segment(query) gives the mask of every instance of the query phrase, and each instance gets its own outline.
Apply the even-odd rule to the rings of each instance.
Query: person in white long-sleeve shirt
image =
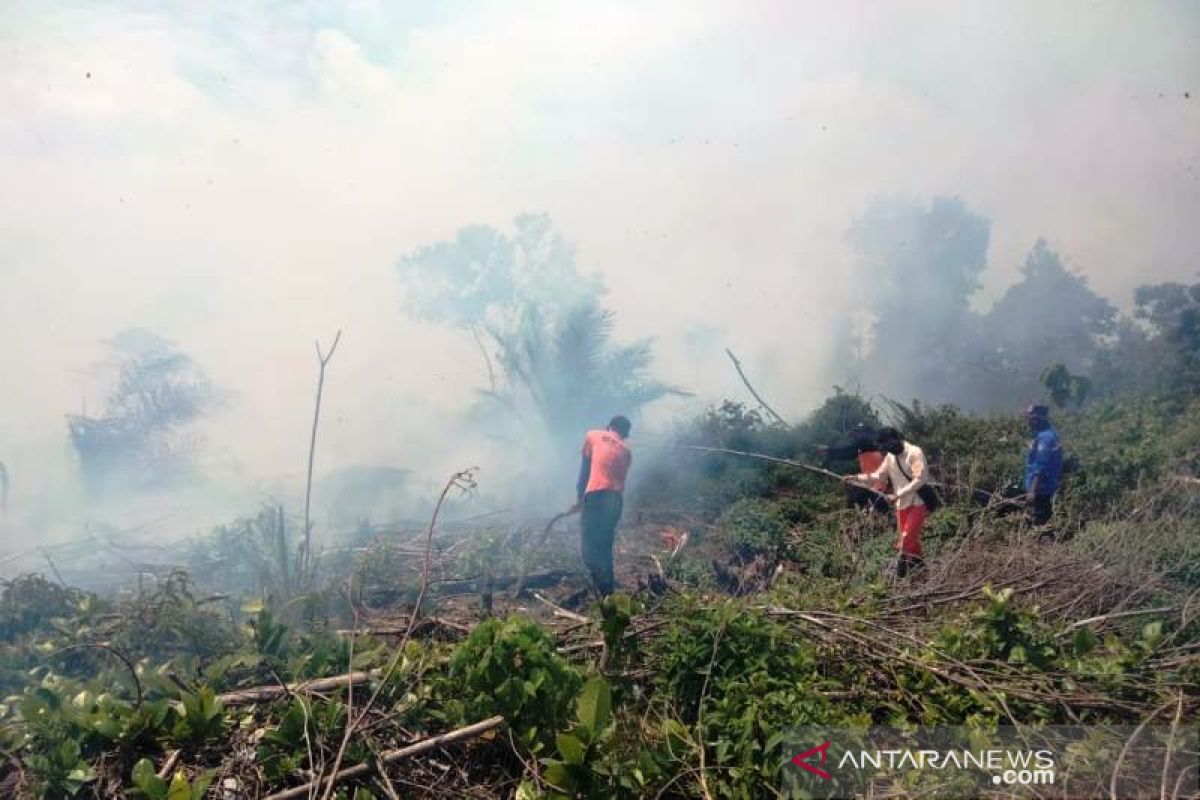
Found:
[[[905,440],[895,428],[882,428],[877,432],[880,448],[886,455],[881,465],[874,472],[845,476],[847,481],[867,485],[885,479],[889,481],[891,492],[886,496],[896,509],[899,533],[897,544],[898,556],[896,564],[896,574],[901,577],[922,564],[921,535],[928,511],[917,491],[926,483],[927,465],[923,450]]]

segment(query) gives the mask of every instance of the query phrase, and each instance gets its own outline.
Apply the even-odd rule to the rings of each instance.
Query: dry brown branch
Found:
[[[1178,610],[1172,606],[1122,611],[1100,615],[1084,619],[1071,623],[1065,628],[1064,633],[1069,632],[1083,626],[1103,622],[1114,619],[1126,618],[1161,613],[1170,613]]]
[[[370,626],[353,629],[336,629],[336,634],[340,636],[370,635],[378,637],[387,636],[402,636],[407,630],[407,626]],[[425,626],[432,627],[441,627],[461,633],[468,634],[472,630],[471,626],[440,617],[434,616],[429,616],[422,619],[418,625],[418,628]]]
[[[177,749],[169,751],[161,767],[157,773],[157,777],[161,780],[166,781],[170,779],[179,761],[181,754],[180,750]]]
[[[310,511],[312,482],[317,435],[326,368],[333,355],[340,340],[341,331],[339,328],[327,353],[323,352],[319,341],[315,343],[319,369],[307,467],[304,515],[304,542],[301,563],[304,581],[310,580],[311,575],[311,526]]]
[[[385,793],[390,800],[401,800],[393,787],[386,773],[386,766],[382,761],[378,755],[374,758],[377,774],[377,778],[375,782]]]
[[[497,716],[427,739],[408,746],[380,754],[377,762],[387,765],[421,754],[438,747],[476,737],[500,726],[503,722],[503,717]],[[331,775],[308,783],[266,796],[262,800],[294,800],[308,795],[310,789],[323,786],[327,796],[336,784],[343,781],[366,777],[376,769],[375,763],[365,763],[342,770],[336,771]]]
[[[1154,709],[1135,729],[1122,748],[1116,761],[1110,781],[1110,800],[1118,800],[1117,784],[1121,768],[1131,746],[1145,727],[1163,711],[1177,701],[1173,700]]]
[[[758,393],[752,385],[744,372],[740,362],[730,349],[726,348],[725,352],[733,364],[740,378],[750,393],[759,404],[777,423],[786,428],[790,427],[786,421],[776,412],[766,402]]]
[[[380,670],[355,672],[326,678],[308,680],[284,685],[273,684],[232,691],[218,695],[217,699],[226,706],[235,706],[271,700],[292,693],[322,693],[349,686],[354,683],[367,681],[379,674]]]
[[[1166,787],[1171,761],[1174,753],[1176,738],[1183,711],[1183,694],[1181,690],[1177,695],[1176,709],[1171,728],[1170,735],[1164,760],[1160,784],[1160,800],[1167,800],[1167,791]]]
[[[590,624],[591,620],[587,617],[564,609],[554,603],[538,592],[534,592],[533,595],[536,599],[546,605],[551,609],[554,616],[570,620],[582,624]]]

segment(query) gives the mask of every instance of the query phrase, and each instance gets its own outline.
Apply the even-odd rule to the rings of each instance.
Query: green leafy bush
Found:
[[[216,737],[223,731],[226,722],[222,704],[210,687],[201,687],[198,691],[183,695],[182,699],[172,704],[173,720],[171,732],[173,739],[180,744],[196,746]]]
[[[451,715],[461,721],[473,721],[498,714],[503,716],[525,746],[536,753],[549,743],[567,721],[572,701],[584,680],[572,665],[556,653],[554,643],[538,625],[522,617],[514,616],[504,620],[491,619],[479,624],[453,654],[443,688]]]
[[[791,631],[756,610],[732,601],[713,607],[695,600],[683,600],[671,608],[668,629],[651,647],[651,658],[657,667],[653,682],[666,714],[678,714],[686,725],[702,724],[699,736],[709,750],[710,786],[717,797],[758,798],[762,784],[774,785],[786,760],[784,731],[791,726],[829,724],[836,718],[826,700],[817,692],[822,683],[814,650]]]
[[[790,525],[779,504],[759,498],[746,498],[736,502],[726,510],[719,523],[720,539],[731,553],[742,559],[749,559],[759,555],[774,557],[783,549]]]

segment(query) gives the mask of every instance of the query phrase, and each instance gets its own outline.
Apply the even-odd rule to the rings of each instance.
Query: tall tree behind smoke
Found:
[[[173,343],[141,329],[126,329],[106,342],[112,352],[117,378],[100,416],[70,415],[68,421],[69,438],[80,460],[83,476],[89,488],[100,489],[119,483],[138,488],[166,485],[191,473],[197,443],[187,427],[213,407],[216,397],[208,378],[190,356],[179,351]]]
[[[1046,393],[1039,378],[1050,365],[1061,364],[1073,374],[1089,374],[1104,364],[1119,323],[1116,307],[1092,290],[1083,276],[1068,269],[1042,239],[1028,253],[1020,279],[983,315],[970,309],[985,267],[991,224],[956,198],[936,198],[927,205],[899,198],[874,203],[852,226],[849,237],[858,255],[858,280],[862,319],[846,325],[841,368],[871,390],[896,399],[953,403],[972,410],[996,410],[1030,402]],[[853,327],[867,335],[855,337]]]
[[[492,431],[502,433],[557,469],[574,456],[583,430],[604,424],[613,414],[635,415],[641,407],[676,390],[651,375],[652,348],[649,339],[622,345],[614,341],[614,315],[599,303],[605,287],[597,277],[580,275],[572,251],[543,214],[518,216],[511,236],[489,227],[473,226],[460,230],[453,240],[426,246],[399,259],[398,271],[405,290],[405,309],[419,319],[460,328],[474,336],[489,377],[476,412]]]
[[[989,243],[990,225],[986,219],[971,212],[959,198],[938,197],[927,206],[905,198],[876,201],[852,226],[848,236],[858,255],[857,292],[867,324],[857,326],[866,334],[855,337],[848,322],[841,358],[843,368],[873,390],[903,399],[918,398],[958,403],[987,383],[992,366],[980,345],[980,318],[970,310],[970,296],[979,288]]]
[[[1022,271],[1024,279],[1008,289],[983,319],[983,327],[987,341],[1007,378],[1008,396],[1021,395],[1031,398],[1037,395],[1037,377],[1048,364],[1062,364],[1072,372],[1091,373],[1106,339],[1116,330],[1117,309],[1088,286],[1086,278],[1065,268],[1057,254],[1049,248],[1044,240],[1039,240],[1028,255]]]
[[[1135,308],[1132,316],[1119,319],[1115,340],[1099,355],[1098,381],[1103,390],[1110,393],[1127,390],[1148,394],[1168,393],[1188,398],[1200,389],[1200,284],[1186,285],[1174,282],[1137,287],[1134,298]]]
[[[1181,368],[1195,369],[1200,360],[1200,283],[1188,286],[1176,282],[1138,287],[1135,294],[1136,311],[1135,317],[1144,322],[1172,348],[1181,361]]]

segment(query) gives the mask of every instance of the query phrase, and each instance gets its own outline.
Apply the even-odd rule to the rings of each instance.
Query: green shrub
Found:
[[[829,724],[834,718],[831,708],[817,690],[821,683],[815,651],[792,631],[758,611],[735,602],[712,607],[692,598],[685,598],[671,607],[669,626],[650,648],[652,663],[656,664],[654,686],[667,714],[678,714],[686,724],[703,723],[699,737],[709,749],[710,784],[716,797],[761,797],[761,785],[775,785],[786,760],[784,731],[791,726]]]
[[[515,616],[504,620],[491,619],[479,624],[453,654],[444,686],[446,699],[452,715],[463,721],[475,721],[498,714],[503,716],[525,746],[538,753],[567,722],[573,700],[583,683],[582,675],[556,652],[554,643],[539,626],[525,618]]]
[[[730,552],[743,559],[749,559],[759,555],[774,557],[783,549],[790,525],[782,509],[777,503],[758,498],[746,498],[736,502],[726,510],[719,523],[721,540]]]
[[[66,617],[76,612],[87,596],[79,590],[66,588],[50,581],[40,574],[29,574],[3,582],[3,592],[0,596],[0,642],[12,642],[20,636],[38,629],[55,618]]]

